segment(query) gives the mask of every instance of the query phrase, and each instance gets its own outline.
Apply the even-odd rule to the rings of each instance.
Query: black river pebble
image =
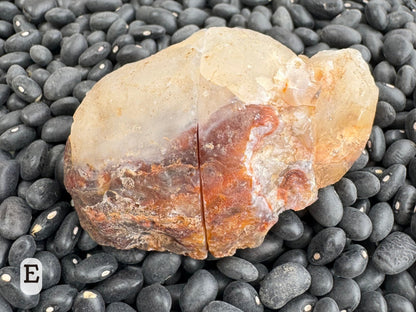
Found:
[[[279,219],[277,223],[272,227],[271,231],[284,240],[291,241],[296,240],[302,236],[304,229],[303,225],[300,219],[293,210],[287,210],[279,215]]]
[[[290,301],[281,309],[278,311],[285,312],[307,311],[309,310],[310,311],[318,300],[316,297],[306,293],[303,294],[295,298]]]
[[[213,301],[206,305],[202,311],[203,312],[242,312],[242,310],[226,302],[222,301]]]
[[[36,308],[31,311],[36,312],[40,312],[47,311],[51,309],[59,311],[69,311],[73,304],[74,299],[77,293],[76,289],[68,285],[56,285],[45,290],[40,294],[40,298],[39,303]]]
[[[258,247],[254,248],[241,249],[237,251],[237,256],[238,256],[253,263],[264,262],[274,259],[284,251],[283,240],[270,232],[265,238],[264,242]]]
[[[309,207],[308,211],[318,223],[324,226],[329,227],[334,226],[340,222],[342,218],[343,214],[343,208],[342,203],[340,199],[333,186],[328,186],[323,188],[318,191],[318,200]]]
[[[375,125],[374,125],[371,132],[369,139],[367,143],[367,150],[369,154],[370,159],[378,162],[382,160],[384,155],[388,155],[388,153],[386,153],[386,146],[384,134],[382,130],[379,126]]]
[[[75,298],[74,303],[72,307],[72,311],[77,312],[82,312],[86,311],[91,312],[97,312],[104,311],[105,307],[105,304],[103,299],[100,293],[96,291],[92,290],[84,290],[80,292],[79,292]]]
[[[336,259],[340,255],[344,248],[346,243],[346,234],[341,228],[333,227],[329,227],[322,230],[315,235],[310,242],[307,250],[308,254],[308,259],[311,264],[318,265],[324,265],[329,263]]]
[[[28,105],[21,110],[20,117],[21,121],[28,126],[35,127],[43,125],[50,117],[51,119],[51,112],[50,107],[46,104],[42,102],[36,102]]]
[[[3,200],[14,194],[18,183],[19,163],[15,160],[0,160],[0,200]]]
[[[73,249],[77,242],[80,236],[81,231],[77,214],[73,211],[66,215],[62,222],[57,230],[53,240],[48,241],[47,249],[53,252],[60,258],[64,256],[69,254]]]
[[[33,180],[37,179],[40,175],[42,171],[43,167],[45,163],[48,151],[48,146],[46,142],[42,140],[37,140],[32,142],[29,146],[22,151],[22,155],[19,159],[20,169],[20,176],[25,180]]]
[[[21,309],[30,309],[36,307],[39,302],[40,294],[32,295],[28,295],[23,292],[20,287],[20,272],[17,267],[9,266],[5,266],[0,269],[0,296],[2,296],[14,307]]]
[[[384,284],[385,289],[386,293],[393,293],[398,294],[408,299],[414,305],[416,305],[416,285],[414,279],[408,271],[404,271],[394,275],[387,275]]]
[[[406,298],[397,294],[388,294],[384,296],[387,304],[388,310],[389,311],[409,312],[413,312],[416,310],[415,309],[412,303]]]
[[[141,269],[137,267],[133,266],[127,266],[127,267],[117,272],[113,275],[98,284],[94,289],[100,293],[106,303],[110,303],[124,300],[130,297],[137,295],[141,289],[143,285],[143,275]]]
[[[416,189],[414,186],[405,184],[399,188],[393,200],[392,205],[393,210],[394,214],[394,219],[397,224],[404,225],[408,225],[410,222],[416,202]]]
[[[35,254],[36,250],[36,245],[35,241],[31,235],[22,235],[18,239],[14,241],[10,248],[8,258],[9,265],[17,267],[19,266],[21,261],[22,261],[26,258],[31,258]]]
[[[384,83],[378,82],[376,83],[379,89],[379,101],[385,101],[391,104],[396,111],[397,112],[403,111],[405,107],[406,103],[406,98],[404,94],[400,89],[395,87],[395,86],[388,83]]]
[[[11,196],[2,201],[0,205],[0,235],[4,238],[14,240],[28,232],[32,218],[31,210],[27,203],[23,199],[13,196]]]
[[[354,207],[345,207],[343,217],[338,226],[345,231],[346,237],[351,239],[355,241],[362,241],[366,239],[371,235],[372,229],[372,224],[370,219],[367,214]]]
[[[367,266],[365,270],[362,274],[355,278],[354,279],[358,285],[361,290],[362,293],[369,291],[373,291],[378,289],[381,286],[385,279],[385,274],[377,269],[372,262],[373,261],[370,261]]]
[[[56,100],[66,96],[71,95],[73,89],[81,80],[81,73],[77,69],[69,67],[63,67],[53,72],[46,81],[43,88],[44,94],[45,97],[50,100]]]
[[[381,61],[374,67],[373,72],[373,76],[376,82],[382,82],[390,84],[394,84],[397,74],[394,66],[389,63],[389,62],[385,61]]]
[[[405,233],[396,231],[387,236],[377,247],[372,257],[372,261],[378,270],[386,274],[398,274],[409,268],[416,260],[416,244],[412,238]]]
[[[394,36],[389,36],[384,42],[383,49],[383,53],[386,59],[393,65],[402,65],[410,59],[413,48],[412,44],[402,36],[398,35]]]
[[[305,268],[308,264],[308,261],[306,252],[302,249],[292,249],[285,252],[277,258],[277,260],[273,263],[273,267],[283,264],[287,262],[294,262],[303,265]]]
[[[136,303],[137,309],[140,312],[150,311],[161,312],[169,312],[172,304],[172,300],[169,291],[163,286],[159,284],[155,283],[142,289],[137,297]]]
[[[159,253],[151,252],[145,259],[142,266],[144,278],[146,283],[150,284],[155,283],[162,283],[165,281],[178,270],[181,264],[181,257],[178,255],[170,253]]]
[[[255,281],[258,277],[258,272],[255,266],[248,261],[238,257],[232,256],[230,257],[226,257],[218,260],[216,264],[218,270],[226,276],[232,279],[241,281],[250,282]]]
[[[338,312],[339,310],[339,308],[335,300],[329,297],[323,297],[316,302],[313,311],[316,312]]]
[[[260,284],[259,294],[263,304],[267,307],[273,309],[277,309],[281,308],[292,299],[304,293],[311,285],[311,277],[308,271],[300,264],[291,262],[286,263],[276,267],[270,272],[266,276]]]
[[[370,198],[379,193],[381,185],[379,179],[375,175],[370,172],[364,171],[356,171],[347,173],[347,177],[355,184],[357,191],[357,198],[360,199]]]
[[[63,220],[70,210],[70,205],[67,203],[62,201],[57,203],[48,209],[43,211],[36,218],[33,222],[30,230],[30,234],[38,241],[48,238],[58,229]]]
[[[333,276],[329,269],[325,266],[321,265],[307,265],[307,269],[311,276],[311,283],[310,287],[308,291],[311,295],[318,296],[323,296],[327,294],[332,289],[333,285]]]
[[[249,284],[245,282],[239,281],[232,282],[225,288],[223,296],[224,301],[227,302],[243,311],[262,312],[264,308],[260,301],[259,296],[257,292],[254,287]]]
[[[122,302],[115,302],[113,303],[112,303],[107,306],[105,311],[108,312],[135,312],[136,310],[126,303]]]
[[[201,311],[205,305],[212,301],[216,298],[218,291],[218,283],[214,276],[206,270],[202,269],[195,272],[188,280],[180,296],[179,303],[182,312],[194,312]]]
[[[380,178],[380,190],[376,197],[380,201],[386,201],[391,199],[396,193],[400,187],[404,184],[406,176],[406,171],[407,171],[405,166],[401,164],[393,164],[384,171]]]
[[[63,63],[64,63],[68,66],[73,66],[77,64],[79,56],[87,49],[88,45],[87,41],[86,41],[85,37],[80,34],[74,34],[73,36],[67,37],[62,40],[62,45],[61,50],[60,57]]]
[[[55,285],[59,282],[61,275],[61,265],[58,258],[51,252],[47,251],[39,251],[33,256],[41,262],[42,266],[42,289],[47,289]]]
[[[321,19],[329,19],[334,17],[343,11],[344,8],[343,3],[341,0],[311,0],[309,1],[302,1],[302,3],[316,18]]]
[[[382,294],[376,291],[371,291],[363,293],[359,304],[356,310],[358,312],[388,312],[388,310],[387,303]]]
[[[379,202],[371,207],[368,213],[368,216],[371,221],[372,225],[372,231],[368,239],[372,242],[378,242],[384,239],[391,231],[393,227],[394,221],[394,216],[393,211],[390,205],[386,202]]]
[[[75,278],[77,278],[79,282],[86,283],[95,283],[104,280],[112,275],[116,270],[118,266],[117,259],[116,261],[115,257],[109,254],[101,252],[93,254],[86,258],[76,265],[75,272]]]
[[[357,44],[361,42],[362,38],[359,32],[350,27],[342,25],[338,25],[334,24],[335,25],[331,25],[325,26],[322,30],[321,37],[323,41],[327,43],[330,47],[341,48],[345,48],[350,46],[354,44]]]
[[[366,267],[369,260],[369,256],[367,250],[362,246],[358,244],[352,244],[348,246],[334,262],[333,268],[335,276],[346,278],[353,278],[358,276],[363,273]]]
[[[358,285],[354,280],[350,278],[346,278],[334,277],[334,283],[333,287],[328,296],[336,301],[338,306],[340,310],[354,311],[359,304],[361,298],[361,294],[360,289]]]
[[[62,115],[64,116],[59,116],[48,119],[43,125],[41,133],[41,138],[48,143],[55,143],[64,142],[68,138],[73,120],[73,116],[68,116]]]
[[[11,86],[16,95],[25,101],[30,103],[31,102],[39,101],[41,99],[42,95],[42,90],[41,88],[35,81],[28,77],[24,75],[19,75],[12,79]]]
[[[303,52],[304,50],[304,45],[302,41],[297,35],[286,29],[279,26],[275,26],[265,32],[265,34],[266,34],[285,45],[289,48],[295,53],[299,54]]]

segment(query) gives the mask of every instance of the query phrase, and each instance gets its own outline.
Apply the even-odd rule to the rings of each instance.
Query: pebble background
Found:
[[[0,312],[22,311],[88,311],[127,312],[131,311],[236,312],[279,311],[283,312],[416,311],[416,215],[414,211],[416,200],[416,106],[414,92],[416,81],[416,3],[411,0],[362,0],[352,1],[330,0],[132,0],[17,0],[13,2],[0,1]],[[242,250],[232,257],[200,261],[174,254],[134,250],[124,251],[98,246],[81,227],[62,183],[64,145],[70,131],[74,111],[96,81],[124,64],[142,59],[186,38],[199,29],[215,26],[244,27],[264,33],[283,43],[297,53],[311,56],[321,50],[351,47],[358,50],[370,65],[380,93],[374,127],[365,150],[348,173],[338,183],[320,190],[318,201],[302,212],[285,211],[259,248]],[[43,289],[40,295],[26,295],[19,288],[19,263],[27,257],[36,257],[43,265]]]

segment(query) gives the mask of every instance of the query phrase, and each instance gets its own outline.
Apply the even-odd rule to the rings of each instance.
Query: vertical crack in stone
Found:
[[[197,138],[197,153],[198,169],[200,188],[200,193],[201,199],[200,197],[201,205],[201,214],[202,224],[204,232],[205,238],[205,246],[207,251],[209,251],[208,241],[207,236],[207,230],[205,220],[205,209],[204,205],[203,188],[202,178],[201,167],[200,151],[199,132],[199,124],[197,124],[197,134],[196,132]]]

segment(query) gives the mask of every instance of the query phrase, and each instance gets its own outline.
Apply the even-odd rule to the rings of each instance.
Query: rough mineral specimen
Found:
[[[378,92],[368,68],[358,52],[351,49],[321,52],[310,59],[295,54],[271,38],[249,30],[220,28],[199,31],[188,39],[139,62],[126,65],[105,77],[88,93],[75,115],[70,138],[67,143],[65,157],[65,185],[72,197],[82,225],[98,243],[124,249],[135,247],[150,250],[166,250],[200,259],[206,258],[208,251],[217,257],[232,255],[236,249],[258,246],[271,226],[276,223],[279,213],[286,209],[302,209],[316,200],[317,190],[340,179],[360,154],[368,138],[375,112]]]

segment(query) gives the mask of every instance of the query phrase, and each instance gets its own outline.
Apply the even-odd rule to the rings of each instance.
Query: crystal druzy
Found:
[[[249,30],[222,28],[212,28],[199,31],[186,40],[141,61],[123,66],[98,82],[87,95],[76,112],[65,154],[65,185],[72,197],[82,226],[98,244],[124,249],[135,247],[148,250],[166,250],[200,259],[206,258],[208,252],[216,257],[231,256],[237,248],[258,247],[270,228],[277,222],[279,214],[286,209],[302,209],[316,200],[318,189],[339,180],[360,154],[369,136],[375,112],[378,92],[367,65],[356,50],[323,51],[310,58],[297,55],[270,37]]]

